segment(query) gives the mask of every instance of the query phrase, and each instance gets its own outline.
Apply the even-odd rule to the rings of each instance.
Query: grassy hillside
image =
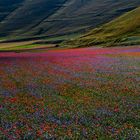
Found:
[[[69,41],[64,43],[65,45],[69,45],[79,47],[85,46],[100,45],[108,45],[106,46],[115,45],[131,45],[140,44],[140,7],[133,10],[131,11],[108,23],[98,28],[96,28],[85,35],[81,37],[74,40]]]
[[[108,22],[124,13],[133,9],[140,5],[140,1],[136,0],[124,0],[126,1],[118,0],[117,1],[111,0],[56,0],[20,0],[1,0],[0,5],[0,37],[8,37],[12,38],[19,37],[17,38],[24,37],[34,37],[43,36],[60,35],[82,33],[96,27],[100,25]]]

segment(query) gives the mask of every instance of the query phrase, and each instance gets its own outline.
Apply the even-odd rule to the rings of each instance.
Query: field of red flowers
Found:
[[[126,48],[84,48],[80,49],[58,50],[39,53],[30,53],[26,52],[22,53],[0,53],[0,139],[7,139],[12,140],[23,139],[27,140],[36,139],[91,139],[106,140],[113,139],[136,140],[140,139],[140,61],[140,47],[130,47]]]

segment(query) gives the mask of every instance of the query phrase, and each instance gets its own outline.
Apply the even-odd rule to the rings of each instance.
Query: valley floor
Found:
[[[136,140],[140,139],[140,90],[140,49],[139,45],[134,47],[117,48],[87,48],[63,50],[51,50],[47,52],[34,53],[30,52],[17,53],[11,52],[1,52],[0,55],[0,139],[7,139],[11,140],[18,139],[53,139],[57,138],[68,139],[96,139],[100,140],[119,139],[132,139]]]

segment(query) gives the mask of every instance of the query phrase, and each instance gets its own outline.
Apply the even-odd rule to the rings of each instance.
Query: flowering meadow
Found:
[[[41,52],[35,53],[31,52],[15,53],[10,52],[4,53],[0,53],[0,140],[25,140],[32,140],[36,139],[40,140],[47,139],[55,139],[94,140],[140,140],[140,47],[126,47],[124,48],[86,48],[62,50],[52,50],[45,52]]]

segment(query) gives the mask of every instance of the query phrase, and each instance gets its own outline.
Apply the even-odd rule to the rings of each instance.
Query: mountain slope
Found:
[[[25,0],[1,0],[0,3],[0,22],[1,22],[10,14],[16,9],[22,5],[22,2]]]
[[[108,22],[124,13],[133,9],[140,5],[140,1],[136,0],[124,0],[126,1],[118,0],[117,1],[111,0],[52,0],[16,0],[1,0],[0,5],[0,36],[3,37],[3,36],[8,37],[6,36],[14,37],[16,36],[21,37],[44,36],[56,35],[73,34],[79,32],[83,32],[100,25]],[[10,8],[7,7],[9,6]]]
[[[65,1],[66,0],[59,0],[52,2],[52,0],[33,0],[24,0],[20,6],[18,7],[7,16],[0,24],[1,37],[2,36],[4,35],[15,34],[13,33],[18,34],[22,33],[27,32],[36,26],[43,20],[52,14],[58,9],[60,8]]]
[[[140,7],[133,10],[131,11],[108,23],[102,26],[92,30],[90,32],[83,36],[72,41],[65,42],[64,44],[66,45],[70,45],[80,47],[84,46],[101,45],[109,45],[107,46],[114,45],[124,45],[139,44],[140,42]]]
[[[126,0],[125,2],[119,1],[121,0],[116,1],[112,0],[108,1],[109,0],[70,0],[72,1],[68,1],[65,3],[65,7],[62,8],[56,13],[45,20],[36,28],[32,30],[32,32],[33,34],[37,32],[38,28],[40,28],[44,29],[42,33],[53,34],[62,34],[69,33],[78,32],[95,27],[102,24],[107,22],[120,15],[123,13],[128,11],[132,9],[137,5],[140,4],[140,2],[136,1],[133,1],[133,3],[131,3],[131,0]]]

